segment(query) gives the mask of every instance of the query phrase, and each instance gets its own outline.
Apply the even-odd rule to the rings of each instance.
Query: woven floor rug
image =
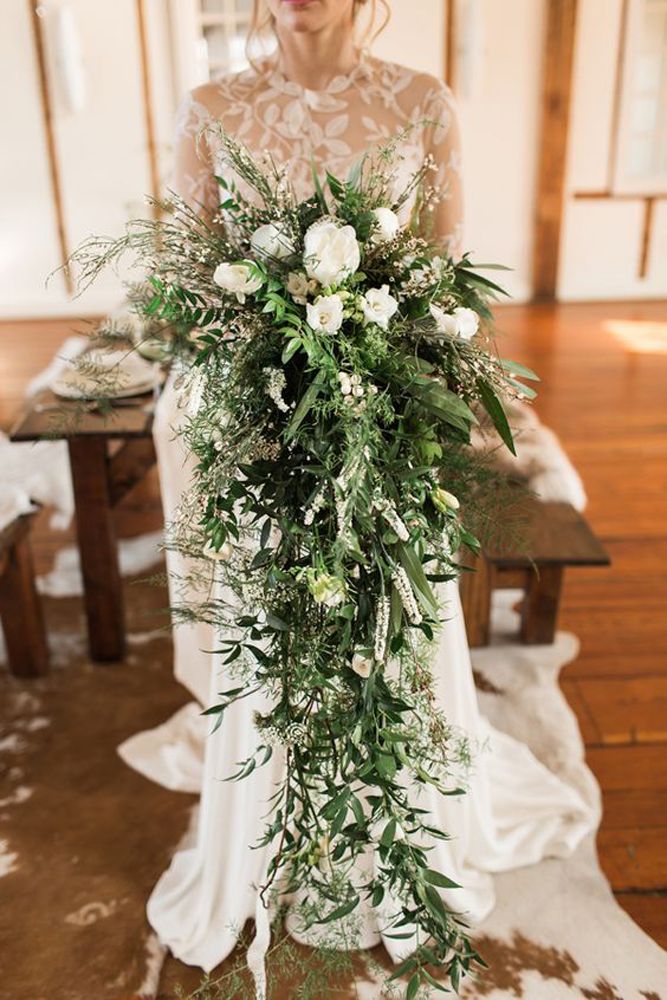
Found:
[[[94,668],[86,658],[79,600],[73,598],[45,599],[55,664],[50,678],[23,683],[0,672],[0,766],[3,784],[0,794],[0,1000],[129,1000],[140,996],[168,1000],[196,988],[202,976],[163,955],[145,923],[143,903],[188,825],[195,798],[159,788],[123,766],[115,747],[132,733],[158,724],[188,699],[171,677],[171,644],[158,612],[166,597],[158,588],[128,583],[130,655],[123,665]],[[491,966],[483,979],[465,989],[464,998],[547,1000],[667,1000],[667,956],[617,906],[598,865],[592,837],[567,861],[550,861],[497,877],[498,906],[477,933],[477,945]],[[496,645],[473,656],[484,710],[496,726],[527,742],[540,758],[595,801],[598,787],[583,762],[583,749],[576,723],[556,684],[561,667],[577,655],[577,639],[561,632],[552,646],[523,648],[507,637],[513,626],[512,595],[504,594],[495,611]],[[365,972],[362,958],[355,985],[339,983],[335,996],[374,1000],[381,995],[374,976]],[[292,985],[280,983],[273,1000],[296,998]]]

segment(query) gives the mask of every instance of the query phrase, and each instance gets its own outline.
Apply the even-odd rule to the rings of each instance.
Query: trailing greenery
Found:
[[[428,206],[427,161],[398,200],[391,196],[396,140],[343,178],[313,176],[314,195],[299,203],[284,173],[269,160],[260,162],[222,130],[216,134],[235,182],[220,176],[221,211],[210,221],[175,195],[162,205],[163,219],[134,221],[120,241],[89,240],[74,256],[84,285],[128,252],[146,272],[146,281],[131,288],[133,309],[152,340],[158,336],[181,370],[179,384],[189,411],[183,434],[197,461],[196,474],[169,533],[169,544],[193,558],[197,576],[212,583],[205,600],[186,600],[173,610],[180,620],[208,620],[220,629],[217,656],[230,683],[207,712],[220,726],[229,707],[247,696],[262,696],[265,708],[255,713],[257,748],[230,776],[239,781],[278,753],[285,763],[262,840],[271,856],[263,900],[295,894],[302,932],[315,941],[350,943],[361,906],[373,906],[385,934],[401,940],[407,956],[390,978],[405,981],[408,1000],[424,989],[455,988],[481,962],[467,935],[464,920],[442,897],[457,884],[428,861],[432,844],[447,837],[420,802],[419,787],[432,786],[441,795],[464,795],[467,767],[475,748],[448,721],[434,697],[431,673],[434,644],[447,607],[442,604],[443,584],[459,575],[458,553],[479,543],[462,511],[476,509],[496,483],[468,447],[477,412],[486,411],[508,449],[514,445],[501,400],[533,395],[521,380],[534,378],[530,371],[499,358],[492,344],[489,302],[501,290],[465,257],[457,263],[420,235]],[[409,225],[399,225],[398,214],[414,188],[420,192]]]

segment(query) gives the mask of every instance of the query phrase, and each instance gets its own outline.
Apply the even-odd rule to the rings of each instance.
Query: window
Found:
[[[621,79],[616,157],[614,176],[614,190],[619,193],[634,192],[649,195],[667,192],[667,0],[630,0],[625,31],[625,55]]]

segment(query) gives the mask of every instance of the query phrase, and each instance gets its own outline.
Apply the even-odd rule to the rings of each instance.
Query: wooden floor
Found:
[[[605,811],[598,841],[601,863],[622,905],[650,935],[667,948],[667,303],[506,307],[498,313],[501,353],[534,367],[543,379],[536,407],[542,419],[556,431],[581,474],[589,496],[588,517],[613,559],[611,568],[572,571],[566,579],[561,625],[577,634],[582,644],[579,658],[565,669],[561,685],[579,720],[587,749],[587,758],[602,787]],[[0,323],[0,427],[6,428],[19,405],[27,380],[47,362],[68,332],[85,329],[85,323],[58,321]],[[129,536],[155,526],[160,520],[155,477],[133,493],[120,513],[120,530]],[[47,566],[61,539],[48,531],[43,520],[34,541],[39,566]]]

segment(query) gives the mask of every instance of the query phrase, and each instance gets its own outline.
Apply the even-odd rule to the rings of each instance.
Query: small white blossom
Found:
[[[309,570],[307,576],[309,589],[315,601],[329,607],[334,607],[339,605],[343,602],[347,595],[345,584],[341,578],[323,571]]]
[[[477,332],[479,325],[479,316],[475,311],[464,307],[458,307],[450,313],[446,313],[443,309],[435,304],[431,303],[429,309],[432,316],[435,320],[439,331],[447,336],[456,337],[466,341],[471,339]]]
[[[398,309],[398,302],[389,292],[389,285],[384,285],[380,288],[370,288],[360,300],[361,309],[367,322],[376,324],[383,329],[387,329],[389,321]]]
[[[343,324],[343,300],[336,294],[325,296],[318,296],[314,303],[307,304],[307,322],[313,330],[331,334],[337,332]]]
[[[225,291],[235,295],[240,304],[245,302],[246,295],[256,292],[262,285],[262,278],[253,274],[248,263],[231,264],[224,262],[218,265],[213,276],[214,282]]]
[[[355,653],[352,658],[351,665],[352,670],[362,678],[369,678],[373,665],[373,661],[369,658],[360,653]]]
[[[307,295],[310,289],[311,283],[305,273],[292,271],[287,274],[286,288],[293,300],[298,304],[305,305],[307,300]]]
[[[385,207],[379,207],[372,211],[374,223],[370,238],[371,243],[379,244],[389,241],[395,237],[399,229],[400,224],[397,214],[390,209]]]

